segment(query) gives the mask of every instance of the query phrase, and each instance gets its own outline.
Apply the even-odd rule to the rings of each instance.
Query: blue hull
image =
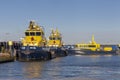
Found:
[[[50,51],[53,51],[55,53],[56,57],[63,57],[68,55],[67,51],[63,48],[62,47],[58,48],[54,47],[52,47],[51,46]]]
[[[20,48],[20,50],[18,60],[21,61],[30,61],[43,60],[47,60],[58,57],[62,57],[67,56],[67,53],[65,49],[63,48],[48,47],[38,47],[28,46],[24,47],[24,46]]]
[[[90,52],[84,51],[84,54],[82,55],[118,55],[115,51],[105,52],[107,51],[103,51],[95,52],[97,51],[93,52]]]
[[[19,54],[19,56],[18,60],[21,61],[33,61],[36,60],[34,61],[39,60],[47,60],[51,59],[51,54],[48,49],[49,48],[41,47],[36,47],[28,46],[26,47],[21,47]]]
[[[81,51],[76,51],[77,54],[84,55],[119,55],[116,50],[110,51],[96,51],[84,50],[79,50]]]
[[[68,50],[68,55],[120,55],[120,52],[116,51],[118,50],[106,51],[101,51],[103,50],[99,51],[94,51],[88,50],[84,49],[86,50],[82,49],[81,50],[79,49],[68,49],[67,52]]]

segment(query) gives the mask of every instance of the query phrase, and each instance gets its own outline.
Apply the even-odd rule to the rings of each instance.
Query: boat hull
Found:
[[[21,47],[19,52],[18,55],[18,60],[21,61],[34,61],[47,60],[52,59],[58,57],[62,57],[67,56],[67,53],[65,49],[63,48],[49,47],[40,47],[28,46],[25,46]]]
[[[55,55],[50,53],[48,48],[44,47],[36,47],[28,46],[26,47],[21,47],[19,54],[18,60],[21,61],[31,61],[44,60],[48,60],[52,58],[52,55]]]
[[[50,51],[53,51],[55,53],[56,57],[63,57],[68,55],[66,50],[64,49],[66,48],[58,47],[52,47],[51,46]]]
[[[108,51],[104,51],[100,50],[102,51],[97,51],[85,50],[76,50],[75,52],[76,54],[85,55],[119,55],[119,52],[118,54],[116,50]]]

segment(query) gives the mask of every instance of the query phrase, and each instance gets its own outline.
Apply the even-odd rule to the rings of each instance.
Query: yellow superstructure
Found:
[[[112,51],[112,47],[104,47],[104,51]]]
[[[46,44],[46,40],[44,31],[42,27],[36,24],[34,23],[36,22],[30,21],[29,27],[28,28],[25,32],[25,36],[22,40],[22,45],[25,46],[45,46]]]
[[[92,37],[92,41],[90,43],[86,44],[82,43],[80,44],[76,44],[76,47],[82,49],[87,49],[93,51],[99,51],[100,49],[100,44],[96,43],[94,39],[94,34]]]
[[[61,47],[63,44],[61,35],[59,31],[57,30],[59,29],[53,30],[52,28],[52,31],[49,37],[48,44],[49,47]]]

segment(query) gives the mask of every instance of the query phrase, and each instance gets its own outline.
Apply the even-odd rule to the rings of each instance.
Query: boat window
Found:
[[[55,40],[55,38],[52,39]]]
[[[30,32],[30,36],[35,36],[35,32]]]
[[[41,32],[36,32],[36,36],[40,36],[41,34]]]
[[[58,38],[58,40],[61,40],[61,38]]]
[[[50,40],[61,40],[61,38],[49,37]]]
[[[94,45],[90,45],[87,47],[97,47]]]
[[[28,36],[29,36],[29,32],[25,32],[25,35]]]

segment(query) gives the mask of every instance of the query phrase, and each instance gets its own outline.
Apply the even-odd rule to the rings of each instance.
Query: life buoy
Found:
[[[35,38],[31,37],[31,41],[35,40],[33,39]]]

